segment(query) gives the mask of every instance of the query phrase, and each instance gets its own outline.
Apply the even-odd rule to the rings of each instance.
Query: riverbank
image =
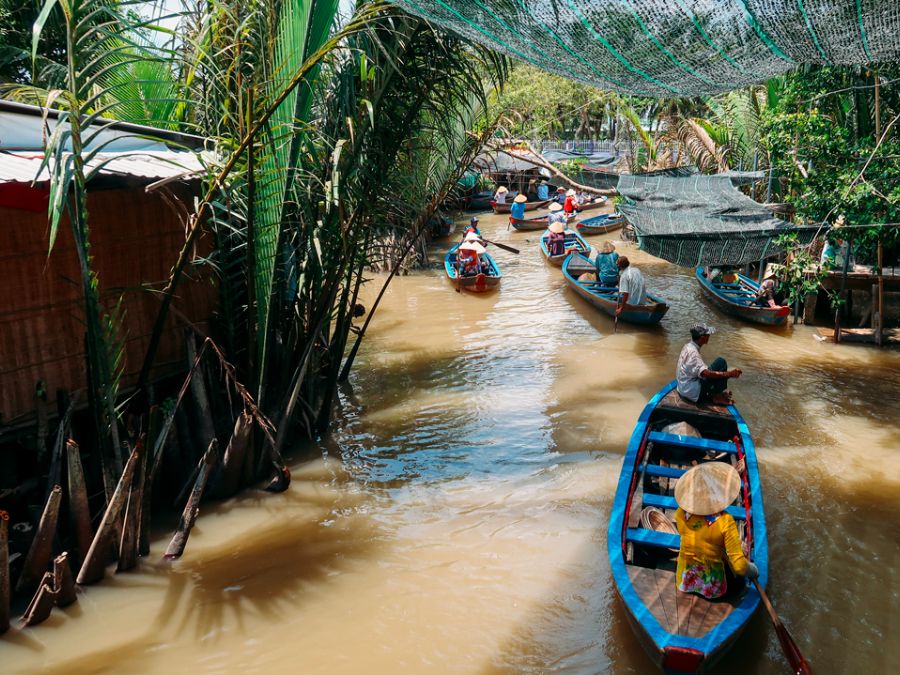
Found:
[[[519,256],[492,250],[505,275],[499,293],[482,297],[455,293],[439,265],[449,241],[434,244],[430,269],[394,279],[368,335],[330,436],[318,445],[295,449],[290,490],[279,496],[249,492],[221,504],[203,505],[185,558],[171,565],[160,560],[169,529],[160,531],[153,558],[82,592],[79,604],[55,613],[41,626],[0,636],[0,662],[6,672],[250,672],[366,673],[647,672],[649,665],[614,595],[606,561],[605,528],[624,449],[638,414],[649,396],[673,377],[674,363],[692,322],[707,321],[720,329],[703,353],[709,360],[720,353],[746,373],[732,388],[759,450],[772,562],[771,597],[812,665],[820,673],[889,672],[900,656],[891,628],[897,621],[898,585],[891,581],[898,566],[896,514],[900,513],[900,435],[894,427],[900,390],[900,353],[817,342],[810,327],[760,328],[730,320],[703,301],[692,273],[620,245],[672,307],[658,329],[617,328],[566,288],[558,269],[542,262],[535,233],[507,232],[505,216],[482,216],[487,237],[522,249]],[[728,655],[720,673],[783,673],[785,666],[767,619],[760,614]]]

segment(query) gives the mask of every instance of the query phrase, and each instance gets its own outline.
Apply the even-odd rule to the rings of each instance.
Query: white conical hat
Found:
[[[675,499],[679,506],[687,513],[704,516],[714,514],[722,511],[735,500],[740,492],[741,484],[741,477],[732,465],[712,460],[689,469],[677,482],[675,488]]]
[[[526,195],[520,193],[520,194],[515,197],[514,201],[519,203],[526,202],[527,202],[527,198]]]
[[[501,186],[497,188],[496,192],[499,193],[504,193],[508,192],[508,190],[505,186]]]
[[[566,228],[565,223],[560,222],[556,222],[552,223],[548,226],[548,230],[554,233],[562,233]]]
[[[557,202],[553,202],[555,203],[550,204],[549,209],[552,212],[558,211],[562,210],[563,207]]]
[[[460,246],[460,250],[468,250],[473,251],[477,254],[481,254],[486,252],[486,248],[480,244],[476,242],[471,242],[467,241]]]
[[[474,232],[469,232],[465,237],[464,241],[468,242],[473,241],[479,242],[481,241],[481,237],[477,234]]]
[[[569,189],[566,193],[567,196],[574,196],[576,195],[576,191],[573,189]]]

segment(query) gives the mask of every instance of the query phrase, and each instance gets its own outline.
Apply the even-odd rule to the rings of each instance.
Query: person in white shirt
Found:
[[[682,398],[695,403],[711,402],[718,405],[727,405],[734,402],[727,390],[728,379],[741,377],[741,369],[728,369],[725,359],[721,357],[716,358],[708,367],[700,355],[700,348],[708,342],[711,335],[715,333],[715,329],[704,324],[698,324],[690,329],[692,340],[685,345],[680,353],[676,369],[677,391]]]
[[[640,271],[635,267],[631,266],[628,258],[624,256],[620,256],[616,263],[620,271],[619,276],[619,300],[615,313],[618,317],[625,308],[626,305],[641,305],[645,300],[645,295],[644,280]]]
[[[498,204],[505,204],[508,192],[508,189],[504,186],[498,187],[494,196],[494,201]]]

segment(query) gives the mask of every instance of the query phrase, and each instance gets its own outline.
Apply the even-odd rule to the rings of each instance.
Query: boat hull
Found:
[[[572,244],[569,241],[574,241],[574,251],[585,256],[590,254],[591,247],[578,233],[571,230],[567,230],[567,243],[566,253],[558,255],[550,255],[547,243],[548,232],[543,233],[540,238],[540,250],[545,260],[557,267],[561,267],[564,261],[569,254],[573,252]],[[571,234],[571,239],[568,235]]]
[[[711,444],[729,450],[711,459],[708,455],[700,461],[732,461],[740,467],[743,462],[740,506],[728,507],[742,523],[742,533],[760,573],[759,582],[764,588],[768,578],[768,553],[766,528],[755,448],[746,423],[734,406],[697,406],[679,399],[674,380],[653,396],[640,415],[627,449],[611,512],[607,536],[608,553],[615,587],[637,637],[655,665],[666,672],[677,673],[707,672],[734,643],[758,608],[761,599],[755,587],[749,584],[732,599],[713,602],[674,589],[674,573],[667,565],[651,570],[655,563],[639,556],[646,553],[631,533],[648,531],[632,527],[633,504],[646,503],[648,479],[652,482],[650,466],[671,471],[672,464],[658,464],[659,453],[675,438],[675,444]],[[675,421],[686,421],[705,431],[701,439],[658,432],[659,426]],[[674,619],[658,607],[648,607],[647,598],[664,605],[666,594],[684,615]],[[653,572],[652,590],[641,584],[649,569]],[[686,630],[670,631],[672,621]],[[723,440],[733,434],[732,441],[707,439],[712,434]],[[710,606],[719,608],[715,616],[709,617]],[[674,510],[674,500],[670,497],[671,505],[663,507]],[[682,459],[681,463],[688,467],[690,459]],[[730,459],[720,460],[724,453]]]
[[[491,256],[486,253],[482,253],[482,259],[489,263],[490,273],[486,274],[482,273],[472,276],[458,276],[456,266],[456,254],[459,243],[450,249],[445,256],[444,262],[446,275],[456,289],[462,289],[474,293],[483,293],[495,290],[500,286],[502,276],[499,267]]]
[[[591,211],[600,208],[606,204],[609,199],[605,197],[601,197],[600,199],[578,207],[576,210],[577,213],[581,213]]]
[[[608,214],[584,220],[577,223],[575,228],[584,236],[590,235],[605,234],[621,228],[625,222],[623,217]]]
[[[611,288],[606,289],[598,284],[579,282],[576,275],[571,272],[569,268],[574,261],[591,264],[589,259],[574,254],[566,258],[562,265],[564,277],[570,288],[594,307],[609,316],[614,317],[617,304],[618,293],[617,289]],[[669,306],[663,301],[648,293],[648,302],[640,306],[628,305],[619,316],[619,320],[630,323],[641,325],[651,325],[659,323],[668,311]]]
[[[536,231],[545,229],[547,227],[549,220],[549,213],[548,215],[540,216],[528,219],[518,219],[511,217],[509,219],[509,223],[515,229],[521,231]],[[567,220],[571,220],[575,216],[567,216]]]
[[[769,308],[752,304],[752,300],[760,285],[745,275],[738,274],[738,281],[733,284],[716,284],[710,281],[705,275],[705,268],[699,267],[695,270],[695,275],[704,295],[712,304],[725,313],[747,321],[759,324],[776,326],[784,325],[790,312],[790,307]]]
[[[511,202],[507,202],[503,204],[499,204],[492,200],[491,206],[496,214],[511,213]],[[548,199],[548,200],[529,202],[525,202],[525,212],[541,208],[550,204],[552,200]]]

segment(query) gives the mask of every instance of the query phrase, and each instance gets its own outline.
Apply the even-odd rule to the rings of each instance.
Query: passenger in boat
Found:
[[[575,212],[578,206],[578,200],[576,192],[574,189],[570,189],[566,192],[566,196],[564,201],[563,208],[566,214],[571,214]]]
[[[783,305],[784,295],[777,290],[776,275],[773,271],[767,271],[766,275],[760,285],[755,298],[755,303],[760,306],[776,309]]]
[[[525,218],[526,205],[527,199],[525,195],[519,193],[515,198],[511,207],[511,217],[515,219],[521,220]]]
[[[562,206],[558,203],[552,203],[549,207],[548,225],[558,222],[565,226],[567,222],[567,216],[563,213]]]
[[[735,520],[725,509],[740,495],[741,477],[732,465],[722,462],[712,461],[700,464],[687,471],[677,482],[675,488],[675,499],[678,505],[675,517],[677,529],[681,539],[675,578],[678,591],[696,593],[708,599],[715,599],[740,590],[743,586],[741,578],[755,580],[759,575],[758,567],[745,556]]]
[[[564,205],[567,196],[565,188],[559,187],[557,190],[555,197],[556,201],[558,202],[560,206]]]
[[[618,286],[619,282],[619,276],[617,262],[619,255],[615,250],[615,247],[610,240],[606,240],[600,245],[600,250],[595,260],[597,279],[603,286],[613,288]]]
[[[618,318],[627,305],[641,305],[645,300],[645,289],[643,276],[640,271],[635,267],[630,265],[629,260],[625,255],[617,258],[616,264],[619,271],[619,296],[615,313]]]
[[[481,258],[481,254],[485,253],[486,249],[479,241],[477,235],[469,234],[465,242],[460,245],[457,256],[457,262],[459,273],[463,276],[474,276],[485,271],[486,266]]]
[[[549,199],[549,186],[546,180],[541,180],[541,181],[537,188],[537,200],[542,201]]]
[[[480,240],[481,234],[479,228],[478,229],[479,219],[476,217],[472,217],[468,226],[464,230],[462,234],[462,241],[465,241],[467,236],[473,232]]]
[[[727,387],[729,378],[739,378],[743,372],[739,369],[728,369],[725,359],[718,356],[708,367],[700,355],[700,348],[708,342],[711,335],[715,333],[715,329],[704,324],[698,324],[690,329],[692,339],[681,350],[676,369],[677,391],[682,398],[695,403],[711,402],[718,405],[727,405],[733,402]]]
[[[537,194],[537,183],[536,179],[531,179],[529,182],[526,194],[527,196],[527,201],[535,201],[538,199]]]
[[[494,201],[498,204],[505,204],[508,190],[505,186],[498,187],[494,196]]]
[[[561,221],[557,220],[548,225],[547,247],[549,255],[556,256],[565,254],[566,250],[566,237],[565,233],[566,225],[564,220]]]

